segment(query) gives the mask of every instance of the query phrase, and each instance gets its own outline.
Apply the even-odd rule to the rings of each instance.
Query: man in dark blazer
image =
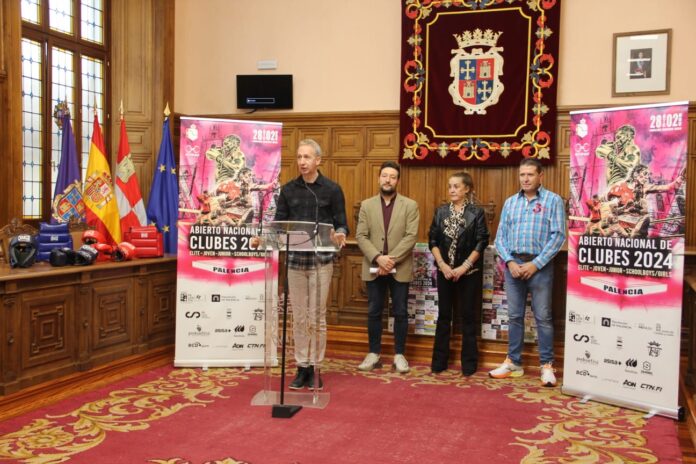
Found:
[[[400,167],[396,162],[388,161],[381,165],[379,180],[380,194],[362,201],[356,233],[357,242],[364,256],[362,267],[362,279],[366,281],[368,296],[368,324],[369,352],[359,367],[360,370],[368,371],[381,366],[380,357],[381,351],[382,317],[387,288],[391,294],[394,325],[395,354],[393,365],[398,373],[407,373],[410,368],[404,355],[406,335],[408,326],[407,303],[409,284],[412,279],[413,269],[412,251],[417,240],[419,221],[419,208],[415,201],[402,195],[397,195],[397,188],[400,178]]]

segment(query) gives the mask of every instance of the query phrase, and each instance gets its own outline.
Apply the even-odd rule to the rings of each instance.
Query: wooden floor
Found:
[[[146,353],[132,356],[91,370],[83,373],[75,374],[26,389],[16,393],[0,397],[0,418],[8,419],[86,392],[98,389],[120,380],[128,378],[172,362],[174,351],[173,346],[152,350]],[[687,386],[682,381],[681,386],[681,403],[687,410],[686,419],[678,423],[678,435],[684,463],[696,463],[696,449],[694,445],[696,438],[696,405],[694,401],[696,390]],[[346,349],[338,348],[337,353],[346,354]]]

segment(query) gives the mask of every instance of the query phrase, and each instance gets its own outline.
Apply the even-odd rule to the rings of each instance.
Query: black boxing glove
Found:
[[[89,245],[83,245],[75,254],[75,260],[74,264],[84,266],[93,264],[97,258],[99,253],[95,248]]]
[[[70,248],[54,248],[50,253],[49,261],[52,266],[57,267],[61,267],[74,264],[75,260],[75,251]]]
[[[128,242],[122,242],[117,246],[115,247],[111,256],[112,260],[117,262],[130,260],[136,257],[136,247]]]

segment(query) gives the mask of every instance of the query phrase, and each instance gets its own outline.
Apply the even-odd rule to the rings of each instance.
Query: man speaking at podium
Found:
[[[323,389],[323,383],[321,378],[315,380],[314,365],[323,362],[326,345],[326,305],[333,269],[333,252],[288,252],[288,275],[289,295],[293,313],[293,332],[297,370],[297,375],[288,388],[298,390],[306,386],[312,389]],[[348,232],[344,195],[340,186],[321,174],[318,169],[321,161],[322,151],[318,143],[311,139],[304,139],[299,142],[297,152],[297,164],[300,176],[290,181],[282,187],[277,204],[276,221],[302,221],[333,224],[335,232],[332,239],[339,248],[344,246]],[[319,337],[316,344],[312,343],[312,333]],[[317,353],[310,352],[315,345]]]

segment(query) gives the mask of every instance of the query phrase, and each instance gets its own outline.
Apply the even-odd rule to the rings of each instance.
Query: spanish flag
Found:
[[[95,113],[94,126],[89,154],[88,164],[84,182],[83,197],[86,209],[86,221],[88,225],[103,233],[109,244],[115,244],[121,242],[120,216],[110,168],[98,119]]]

